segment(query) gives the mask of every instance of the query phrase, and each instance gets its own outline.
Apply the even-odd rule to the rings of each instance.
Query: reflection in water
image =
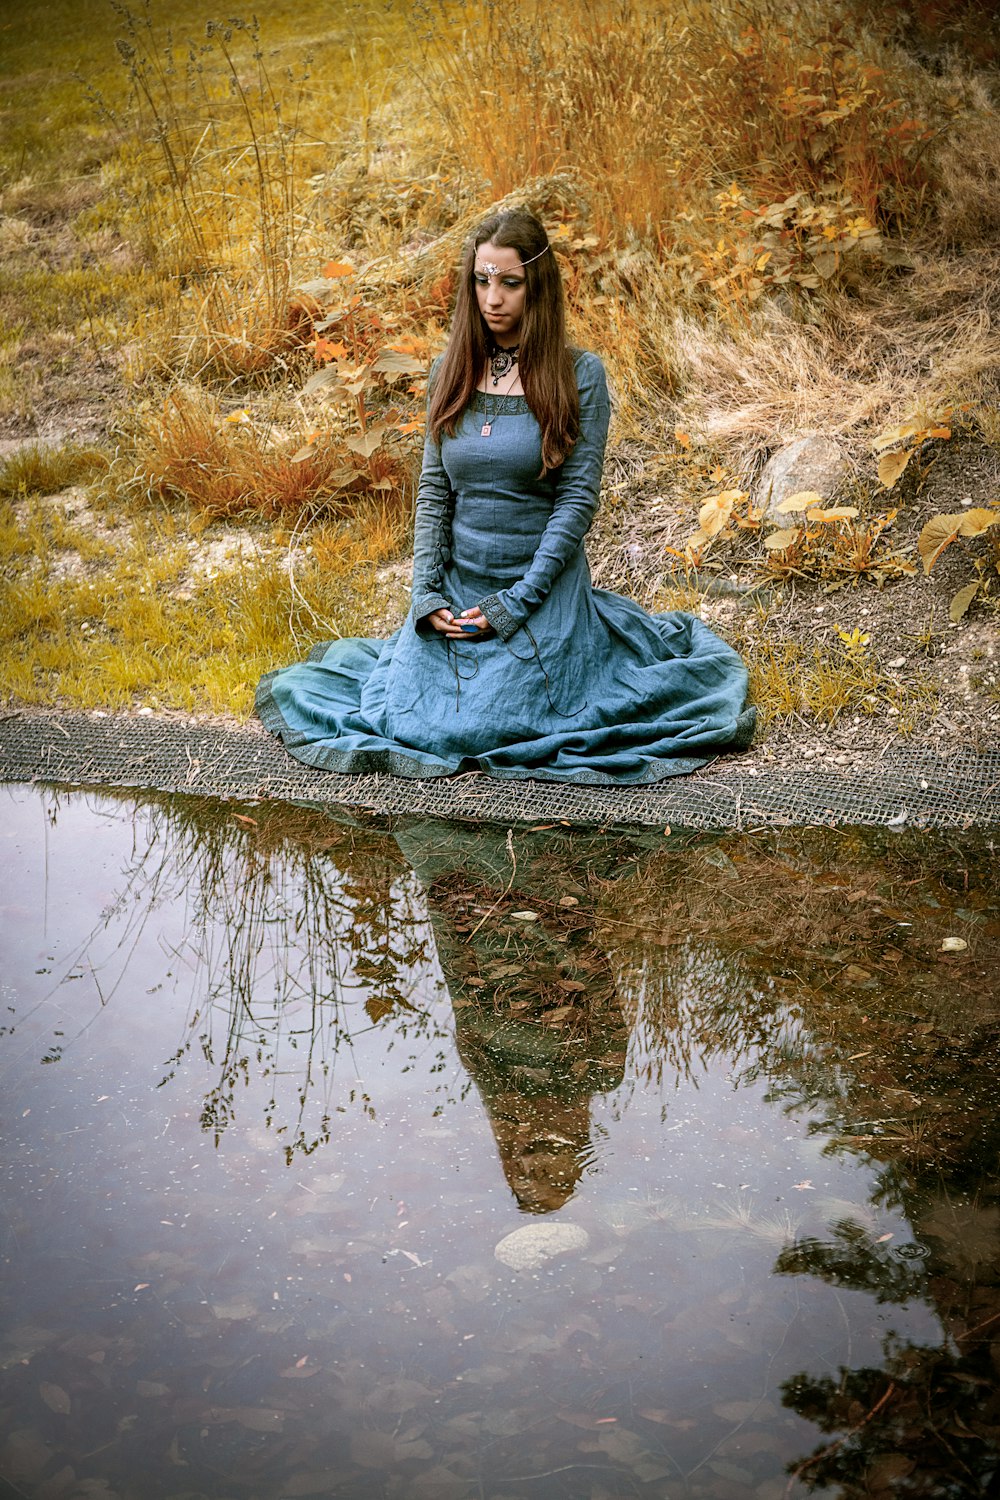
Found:
[[[490,1121],[506,1179],[521,1209],[535,1213],[548,1213],[566,1204],[590,1160],[590,1097],[616,1089],[624,1078],[628,1032],[607,953],[594,939],[595,912],[575,894],[581,849],[575,865],[568,851],[540,850],[519,865],[512,834],[500,835],[495,830],[453,831],[443,846],[440,825],[411,826],[395,835],[404,855],[425,882],[437,953],[455,1013],[457,1054],[475,1083]],[[524,909],[526,900],[535,900],[538,909]]]
[[[841,1497],[987,1495],[997,1464],[1000,1289],[997,958],[1000,942],[992,849],[972,841],[828,832],[719,838],[475,829],[409,822],[388,835],[311,809],[152,799],[132,815],[128,802],[47,794],[44,859],[24,836],[8,851],[24,872],[8,901],[7,1014],[0,1050],[9,1149],[2,1343],[0,1473],[27,1495],[230,1496],[600,1497],[638,1495],[774,1500],[822,1486]],[[492,1246],[541,1215],[585,1229],[588,1249],[531,1274],[499,1268]],[[122,869],[121,832],[135,840]]]

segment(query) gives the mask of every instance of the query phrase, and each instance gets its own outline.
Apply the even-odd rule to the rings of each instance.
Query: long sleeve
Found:
[[[451,606],[451,602],[441,594],[445,567],[451,556],[451,519],[453,503],[452,489],[441,459],[440,446],[428,431],[425,440],[421,473],[417,493],[414,533],[413,576],[410,613],[413,624],[419,630],[428,615],[439,608]]]
[[[586,354],[577,361],[580,402],[580,430],[576,444],[556,475],[554,505],[526,574],[509,588],[480,600],[479,608],[501,639],[508,640],[543,602],[559,575],[580,548],[597,509],[610,413],[610,402],[604,368],[597,356]]]

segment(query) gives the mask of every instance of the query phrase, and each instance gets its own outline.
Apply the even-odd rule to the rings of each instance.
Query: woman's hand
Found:
[[[426,618],[435,631],[453,639],[476,639],[484,637],[492,633],[492,628],[487,620],[478,609],[474,608],[465,611],[456,618],[448,608],[442,608],[432,612]],[[471,626],[475,628],[462,628]]]

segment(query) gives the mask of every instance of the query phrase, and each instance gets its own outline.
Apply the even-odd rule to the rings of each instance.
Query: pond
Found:
[[[496,829],[411,820],[377,827],[333,808],[2,787],[5,884],[0,1057],[4,1135],[0,1331],[0,1477],[31,1500],[344,1497],[348,1500],[616,1500],[620,1497],[967,1496],[990,1494],[1000,1448],[1000,1127],[995,1101],[1000,1047],[1000,920],[996,850],[987,835],[813,829],[710,836],[677,830]]]

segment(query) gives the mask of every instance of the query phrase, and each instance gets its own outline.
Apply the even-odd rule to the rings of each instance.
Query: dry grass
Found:
[[[870,717],[889,712],[901,734],[911,733],[933,705],[933,693],[926,687],[904,689],[891,676],[883,674],[864,650],[845,648],[830,650],[793,641],[772,633],[762,639],[757,636],[742,646],[750,675],[750,697],[757,706],[765,732],[768,725],[809,721],[828,729],[848,714]]]
[[[5,498],[41,494],[55,494],[71,486],[85,483],[108,472],[109,458],[102,450],[73,444],[58,447],[32,444],[18,450],[0,463],[0,496]]]
[[[205,533],[194,543],[186,517],[163,509],[141,511],[111,527],[98,525],[62,502],[0,502],[0,551],[7,562],[0,586],[0,699],[21,703],[248,715],[259,675],[278,663],[303,656],[317,641],[338,636],[371,634],[405,606],[403,599],[386,601],[365,536],[349,533],[339,547],[333,527],[317,534],[318,545],[263,531],[255,548],[234,549],[222,534]],[[384,518],[365,529],[379,532],[384,556],[402,543],[403,535]]]
[[[189,505],[194,525],[261,514],[284,524],[321,600],[337,590],[336,617],[369,614],[372,569],[405,546],[424,371],[446,328],[461,240],[494,202],[528,202],[547,222],[566,277],[572,337],[605,356],[617,398],[615,441],[630,457],[626,497],[657,468],[679,424],[732,487],[745,485],[765,452],[803,429],[861,438],[919,405],[966,404],[984,436],[995,442],[999,359],[1000,116],[990,56],[980,53],[980,74],[952,54],[930,69],[896,45],[909,34],[899,7],[812,0],[790,9],[771,0],[681,0],[667,8],[625,0],[526,0],[518,6],[394,2],[384,9],[271,6],[262,32],[236,20],[189,47],[205,20],[198,0],[175,0],[171,42],[158,0],[123,25],[125,71],[111,72],[113,34],[87,34],[57,0],[43,96],[55,128],[48,143],[31,122],[39,95],[20,83],[9,92],[14,145],[1,147],[0,411],[26,427],[76,389],[107,388],[127,408],[104,504]],[[82,60],[109,100],[74,159],[68,125],[80,99],[66,83],[70,61]],[[653,547],[684,533],[703,486],[674,473],[663,486],[664,518]],[[610,506],[614,574],[640,593],[649,565],[632,563],[626,498]],[[28,0],[13,0],[12,56],[24,74],[37,52]],[[969,20],[974,0],[927,0],[926,15],[947,8],[940,35]],[[806,655],[757,668],[819,682],[821,664]],[[696,598],[683,580],[674,589],[652,557],[664,603],[690,608]],[[215,607],[183,571],[159,591]],[[301,394],[318,361],[336,378],[323,394]],[[66,692],[64,678],[47,666],[31,690]],[[264,559],[259,604],[278,598]],[[405,351],[395,373],[378,369],[391,351]],[[183,677],[183,666],[163,644],[159,659]],[[291,640],[270,638],[274,664]],[[15,480],[9,494],[30,493],[35,481]],[[126,568],[120,587],[143,586]]]

